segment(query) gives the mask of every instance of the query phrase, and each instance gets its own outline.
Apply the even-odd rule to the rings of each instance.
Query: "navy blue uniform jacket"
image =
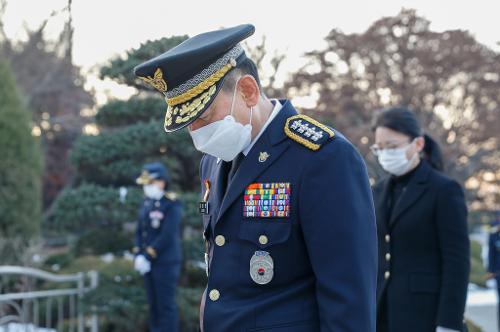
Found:
[[[139,211],[139,219],[136,230],[135,247],[136,245],[136,254],[143,254],[152,262],[153,267],[158,264],[165,264],[180,263],[182,258],[180,241],[181,241],[180,229],[182,216],[182,206],[180,202],[171,200],[164,196],[159,200],[145,199]],[[151,247],[156,254],[156,258],[150,255],[151,250],[146,250]]]
[[[202,331],[208,332],[262,331],[291,332],[375,332],[376,280],[376,225],[371,191],[364,162],[354,147],[338,132],[316,152],[286,135],[284,128],[288,118],[298,114],[290,102],[284,100],[282,108],[263,133],[240,165],[226,191],[224,187],[224,168],[229,164],[206,154],[201,161],[200,170],[202,183],[207,179],[211,184],[208,198],[209,210],[203,220],[209,255],[209,271],[207,288],[202,300]],[[246,188],[253,183],[288,183],[290,187],[289,217],[244,217],[244,196]],[[274,261],[274,277],[269,283],[262,285],[253,281],[250,275],[250,260],[256,251],[267,251]],[[223,236],[225,241],[215,241],[217,236]],[[203,185],[203,198],[207,186]],[[261,241],[264,235],[267,241]]]

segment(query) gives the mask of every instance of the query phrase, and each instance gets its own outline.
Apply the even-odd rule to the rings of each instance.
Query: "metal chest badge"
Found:
[[[251,258],[250,263],[250,276],[254,282],[260,285],[264,285],[269,283],[273,279],[274,273],[274,263],[272,258],[268,252],[264,251],[256,251]]]
[[[151,220],[151,227],[155,229],[157,229],[159,228],[161,224],[161,220],[163,219],[164,215],[161,211],[155,210],[154,210],[149,213],[149,217]]]

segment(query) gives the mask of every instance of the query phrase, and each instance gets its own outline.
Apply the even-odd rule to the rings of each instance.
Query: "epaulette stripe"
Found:
[[[166,192],[164,196],[172,201],[176,201],[177,199],[177,194],[173,192]]]
[[[328,134],[328,138],[334,137],[334,131],[317,121],[305,115],[295,115],[287,119],[284,130],[285,130],[286,135],[303,145],[310,149],[315,151],[319,149],[325,141],[318,143],[314,142],[310,139],[305,138],[290,129],[290,122],[299,119],[303,120],[315,126],[323,131]]]

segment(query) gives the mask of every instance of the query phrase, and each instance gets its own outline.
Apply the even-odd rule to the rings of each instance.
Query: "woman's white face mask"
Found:
[[[143,185],[143,190],[146,197],[151,198],[149,199],[160,200],[163,196],[165,191],[158,186],[154,184]]]
[[[412,143],[411,143],[405,147],[394,149],[381,149],[377,154],[378,160],[382,168],[389,173],[398,176],[404,175],[410,171],[418,158],[418,154],[416,151],[410,159],[407,158],[407,151]]]
[[[230,114],[223,119],[212,123],[198,129],[190,132],[195,148],[200,151],[221,159],[227,162],[232,160],[249,145],[251,141],[253,108],[250,109],[250,119],[249,124],[244,125],[236,121],[233,115],[233,111],[239,78],[236,82],[231,105]]]

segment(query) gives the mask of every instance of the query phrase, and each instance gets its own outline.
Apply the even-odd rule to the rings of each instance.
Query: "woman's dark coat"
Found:
[[[386,296],[388,312],[387,312],[389,331],[400,332],[434,332],[437,325],[457,330],[463,329],[463,316],[466,298],[470,265],[469,256],[469,243],[467,225],[467,211],[463,191],[459,184],[433,169],[427,162],[423,161],[415,171],[395,206],[391,215],[388,206],[391,178],[384,179],[374,187],[374,194],[378,231],[379,261],[377,291],[377,302],[380,310],[381,299]]]

